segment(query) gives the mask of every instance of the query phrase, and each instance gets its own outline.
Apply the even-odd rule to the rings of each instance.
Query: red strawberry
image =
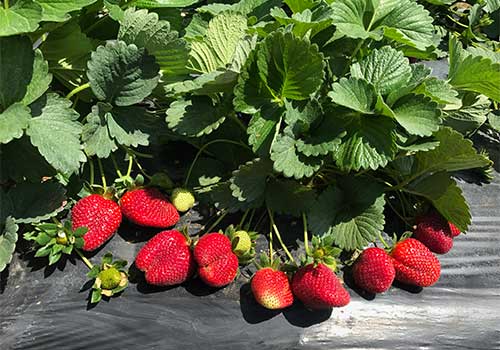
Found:
[[[137,255],[135,262],[137,268],[145,272],[145,279],[149,284],[161,286],[168,286],[182,283],[187,280],[194,270],[194,260],[191,252],[189,243],[185,236],[180,232],[175,230],[163,231],[159,233],[144,245]]]
[[[449,222],[449,225],[452,237],[455,237],[461,234],[461,233],[460,229],[453,224],[454,223]]]
[[[391,257],[382,248],[372,247],[364,250],[357,260],[353,267],[353,277],[356,285],[365,290],[372,293],[381,293],[387,291],[390,287],[395,277],[395,269]]]
[[[257,271],[254,275],[251,281],[251,288],[254,296],[257,302],[264,307],[270,309],[283,309],[293,304],[294,299],[287,275],[283,272],[270,267],[266,267]]]
[[[413,235],[414,238],[419,240],[433,252],[439,254],[444,254],[451,250],[453,246],[453,238],[449,223],[439,214],[433,211],[423,216],[417,218],[416,223],[416,228]]]
[[[78,201],[72,208],[72,228],[74,230],[80,227],[87,227],[88,230],[83,237],[84,241],[83,250],[87,251],[91,251],[96,249],[102,245],[111,238],[121,224],[122,216],[120,209],[117,203],[98,194],[92,194]]]
[[[200,278],[207,284],[214,287],[221,287],[230,283],[235,279],[238,269],[238,257],[232,251],[232,246],[228,237],[219,233],[210,233],[201,237],[194,249],[194,257],[199,266],[198,271]]]
[[[396,271],[396,280],[409,284],[423,287],[427,287],[436,283],[440,276],[440,263],[436,256],[421,242],[412,238],[409,238],[397,243],[390,254],[393,259],[394,266]]]
[[[350,295],[342,285],[340,281],[332,270],[321,262],[316,267],[312,263],[299,269],[294,275],[292,281],[292,290],[294,295],[303,302],[306,307],[313,309],[321,309],[344,306],[350,302]]]
[[[159,190],[152,188],[142,188],[129,191],[124,194],[120,201],[121,210],[124,216],[133,223],[143,226],[163,228],[175,225],[179,219],[179,214],[176,209]]]

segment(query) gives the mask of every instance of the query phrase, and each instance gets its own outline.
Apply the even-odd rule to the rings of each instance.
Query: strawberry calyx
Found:
[[[340,261],[338,258],[342,251],[340,248],[334,246],[333,236],[328,235],[323,237],[313,236],[311,240],[312,249],[307,249],[308,252],[302,262],[302,266],[308,265],[312,263],[316,266],[321,263],[329,267],[332,271],[337,272]]]
[[[114,296],[122,292],[128,285],[128,274],[125,268],[127,265],[127,261],[123,260],[113,260],[113,256],[112,253],[108,252],[102,258],[101,264],[93,266],[87,274],[87,277],[94,280],[91,293],[90,302],[93,304],[97,303],[101,300],[103,296],[108,297]]]
[[[254,260],[254,264],[257,268],[259,270],[266,268],[272,268],[272,269],[277,271],[281,270],[281,266],[282,264],[281,259],[278,258],[271,260],[267,254],[263,253],[262,252],[259,256],[259,262],[255,261]]]

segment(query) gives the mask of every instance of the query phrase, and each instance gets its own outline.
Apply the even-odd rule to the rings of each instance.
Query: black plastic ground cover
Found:
[[[196,279],[186,285],[173,288],[155,289],[146,285],[140,275],[132,276],[135,282],[119,297],[90,308],[87,302],[88,291],[80,291],[85,283],[86,266],[79,261],[68,261],[54,269],[43,269],[37,260],[16,255],[7,273],[2,273],[0,281],[0,349],[264,349],[500,349],[500,174],[495,172],[495,178],[491,184],[480,186],[462,181],[460,185],[471,206],[473,222],[467,235],[456,237],[454,250],[440,258],[443,276],[435,286],[421,290],[395,286],[386,294],[377,296],[372,300],[365,298],[349,287],[352,299],[348,306],[328,312],[309,312],[298,304],[281,313],[269,312],[256,305],[249,293],[246,276],[242,274],[236,283],[219,290],[210,290]],[[91,260],[98,261],[98,257],[110,250],[118,257],[127,259],[131,262],[143,243],[130,243],[135,240],[144,241],[154,233],[145,234],[133,227],[127,227]],[[492,158],[500,165],[499,147],[483,137],[482,141],[490,149]]]

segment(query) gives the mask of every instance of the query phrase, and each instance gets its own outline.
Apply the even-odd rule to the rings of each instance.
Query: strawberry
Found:
[[[322,309],[334,307],[339,307],[347,305],[350,301],[350,296],[346,289],[344,288],[334,272],[323,263],[316,264],[312,263],[298,269],[294,275],[292,281],[292,290],[294,295],[303,302],[305,306],[311,309]]]
[[[453,224],[454,223],[449,222],[449,225],[452,237],[455,237],[461,234],[461,233],[460,229]]]
[[[72,229],[75,230],[80,227],[87,227],[88,231],[83,236],[84,241],[83,250],[88,251],[94,250],[101,246],[112,237],[121,224],[122,216],[120,209],[117,203],[98,194],[93,194],[79,200],[72,208]]]
[[[179,214],[176,209],[159,190],[152,188],[142,188],[126,192],[120,200],[120,204],[123,215],[130,221],[138,225],[152,227],[164,228],[175,225],[179,219]]]
[[[228,237],[220,233],[209,233],[200,238],[193,251],[194,257],[199,266],[198,273],[201,279],[210,286],[217,287],[221,287],[230,283],[235,279],[238,269],[238,257],[232,251],[231,242]]]
[[[416,227],[414,231],[413,237],[419,240],[433,252],[439,254],[444,254],[451,250],[453,246],[453,238],[449,223],[441,215],[434,211],[433,211],[425,215],[418,217],[416,221]]]
[[[409,284],[423,287],[427,287],[436,283],[440,276],[440,264],[437,258],[424,244],[417,240],[412,238],[408,238],[396,243],[396,244],[390,255],[393,259],[394,266],[396,271],[396,280]]]
[[[371,247],[364,250],[356,261],[353,267],[353,277],[357,286],[371,293],[381,293],[387,291],[390,287],[395,277],[395,269],[391,258],[383,249],[375,247]]]
[[[287,275],[283,272],[270,267],[266,267],[257,271],[254,275],[251,281],[251,289],[256,300],[259,304],[268,309],[283,309],[293,304],[294,299]]]
[[[177,210],[181,212],[185,212],[187,211],[193,207],[195,203],[195,199],[193,195],[189,190],[182,188],[175,188],[172,192],[171,198],[172,202],[172,203],[176,208]]]
[[[145,244],[139,252],[136,257],[135,263],[137,268],[145,272],[145,279],[149,284],[161,286],[169,286],[182,283],[187,280],[194,270],[194,262],[190,247],[188,240],[182,233],[176,230],[170,230],[168,231],[163,231],[159,233]]]

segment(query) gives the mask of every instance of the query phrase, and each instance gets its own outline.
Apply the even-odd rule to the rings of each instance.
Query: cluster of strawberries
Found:
[[[408,284],[421,287],[427,287],[436,283],[440,277],[441,269],[439,259],[432,253],[441,254],[447,253],[453,247],[453,238],[460,234],[460,230],[453,224],[449,222],[436,212],[434,211],[417,218],[412,238],[406,238],[396,243],[392,250],[388,253],[383,249],[375,247],[368,248],[363,251],[353,266],[353,275],[355,283],[361,288],[370,293],[381,293],[387,291],[395,280]]]
[[[157,234],[145,244],[136,256],[135,264],[138,269],[144,272],[146,283],[158,286],[171,286],[183,283],[196,273],[209,286],[222,287],[231,283],[237,276],[239,265],[248,262],[248,255],[254,243],[246,231],[232,231],[228,234],[214,232],[203,235],[194,243],[189,236],[177,230],[166,230]],[[376,247],[371,247],[364,250],[355,261],[352,267],[354,281],[358,287],[371,293],[381,293],[387,291],[395,280],[408,284],[423,287],[431,286],[440,278],[440,262],[433,253],[444,254],[453,247],[453,238],[461,232],[435,211],[418,218],[412,238],[404,238],[386,250]],[[89,228],[84,237],[84,250],[90,251],[98,248],[111,238],[121,224],[122,215],[134,224],[150,227],[165,228],[175,225],[179,219],[179,211],[187,211],[194,203],[194,196],[183,191],[175,191],[171,197],[172,203],[159,190],[152,188],[140,188],[127,191],[117,203],[103,195],[93,194],[78,201],[72,209],[73,230],[83,226]],[[329,247],[318,245],[301,266],[294,268],[291,276],[280,269],[279,261],[269,261],[264,254],[251,281],[251,289],[257,302],[268,309],[283,309],[293,304],[296,297],[309,309],[320,309],[345,306],[350,302],[350,296],[335,272],[335,261],[328,252]]]

